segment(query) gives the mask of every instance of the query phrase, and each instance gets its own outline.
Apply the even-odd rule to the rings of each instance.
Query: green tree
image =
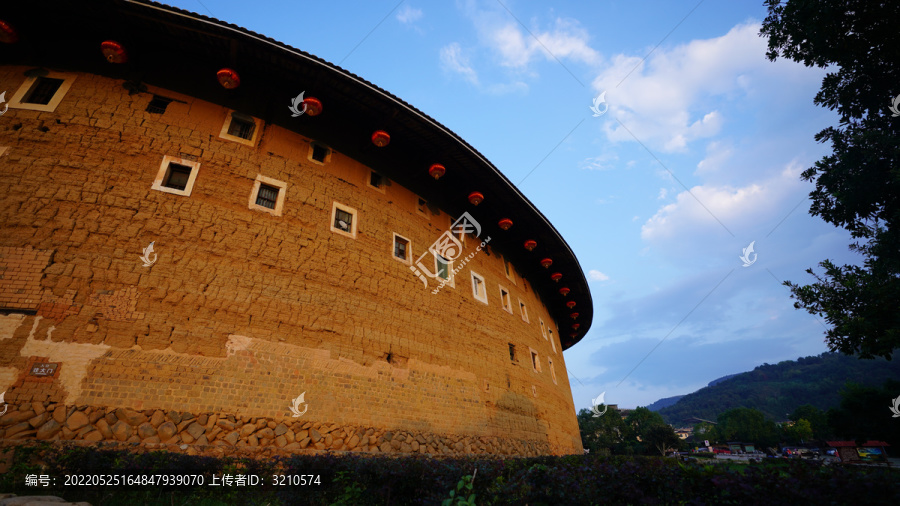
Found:
[[[812,439],[823,440],[831,437],[827,416],[825,412],[809,404],[805,404],[797,408],[788,418],[792,421],[797,422],[802,419],[808,421],[812,434],[805,439]]]
[[[624,422],[626,429],[624,440],[626,448],[625,453],[645,454],[652,451],[652,447],[647,441],[650,429],[657,426],[667,426],[663,418],[659,413],[652,411],[645,407],[638,407],[629,413]]]
[[[801,443],[812,438],[813,432],[811,425],[809,421],[801,418],[793,423],[794,424],[784,426],[783,433],[785,440],[792,443]]]
[[[900,424],[897,419],[893,418],[890,408],[893,400],[900,392],[900,381],[888,380],[881,388],[848,383],[841,392],[842,398],[840,407],[829,410],[827,416],[832,429],[837,437],[850,440],[885,440],[893,447],[900,445]]]
[[[622,452],[626,428],[619,411],[610,407],[604,415],[595,417],[592,411],[587,409],[580,410],[577,417],[583,445],[592,454],[617,454]]]
[[[717,432],[720,442],[737,441],[751,443],[764,447],[772,446],[777,443],[780,435],[773,421],[767,420],[762,412],[754,409],[746,408],[734,408],[725,412],[718,417]]]
[[[900,313],[896,307],[900,296],[900,119],[893,118],[888,108],[894,96],[900,93],[900,33],[894,21],[900,18],[900,3],[868,0],[766,0],[768,15],[761,28],[761,35],[768,37],[768,57],[772,62],[781,57],[829,70],[813,102],[838,112],[840,125],[825,128],[814,137],[819,142],[830,142],[833,151],[802,173],[802,179],[815,183],[810,214],[849,231],[855,242],[849,246],[863,257],[862,266],[850,265],[838,266],[826,259],[819,264],[824,270],[824,276],[808,270],[817,282],[804,286],[785,281],[795,299],[795,307],[824,317],[831,327],[826,333],[826,341],[831,350],[866,358],[882,356],[888,359],[900,344]]]
[[[647,429],[645,436],[645,441],[654,449],[660,452],[661,456],[665,456],[666,451],[671,448],[676,449],[680,449],[682,441],[671,426],[667,425],[654,425]]]

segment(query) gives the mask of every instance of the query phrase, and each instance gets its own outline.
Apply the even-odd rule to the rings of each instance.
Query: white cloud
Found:
[[[731,147],[719,141],[715,141],[708,144],[706,150],[706,158],[697,164],[697,169],[694,174],[697,175],[715,172],[723,168],[726,161],[730,159],[732,155],[732,151]]]
[[[566,59],[592,65],[600,62],[600,54],[588,45],[588,32],[582,28],[577,21],[560,18],[556,18],[553,29],[542,31],[537,30],[525,31],[519,23],[507,22],[496,23],[492,17],[484,17],[478,25],[480,34],[490,48],[497,53],[503,66],[517,68],[527,67],[538,55],[544,56],[545,60],[552,61]]]
[[[797,162],[791,162],[781,172],[759,182],[753,182],[741,187],[734,187],[730,185],[698,185],[677,195],[675,202],[662,207],[642,227],[641,235],[643,239],[651,241],[693,234],[706,227],[719,227],[718,220],[732,227],[750,228],[754,222],[765,221],[783,211],[781,204],[786,204],[788,197],[793,198],[802,191],[803,183],[799,180],[800,166]]]
[[[591,281],[605,281],[610,279],[609,276],[597,270],[589,270],[588,276]]]
[[[579,164],[579,168],[583,169],[603,171],[616,169],[615,164],[619,159],[618,155],[615,153],[605,153],[600,155],[582,160]]]
[[[669,49],[659,47],[643,62],[641,56],[618,55],[612,58],[612,64],[593,80],[592,85],[597,94],[604,91],[611,111],[604,125],[606,136],[612,141],[638,141],[668,152],[684,152],[691,142],[716,136],[727,122],[721,108],[727,112],[739,101],[763,91],[779,95],[792,88],[793,80],[821,79],[821,74],[812,71],[801,74],[803,67],[790,62],[770,62],[765,58],[766,40],[758,35],[760,26],[757,22],[737,25],[721,37],[692,41]]]
[[[475,85],[479,84],[478,76],[475,70],[471,66],[467,57],[462,54],[462,50],[459,44],[455,42],[443,47],[440,51],[440,58],[442,66],[445,70],[459,74],[467,81]]]
[[[415,9],[408,5],[404,5],[402,9],[397,13],[396,18],[402,23],[407,24],[415,22],[423,17],[423,11],[420,9]]]
[[[660,188],[659,193],[657,198],[658,200],[662,200],[666,198],[668,194],[668,189],[664,188]]]

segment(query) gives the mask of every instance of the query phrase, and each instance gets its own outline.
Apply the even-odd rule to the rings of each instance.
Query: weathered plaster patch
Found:
[[[19,372],[17,368],[11,367],[0,367],[0,392],[6,391],[15,381],[18,376]]]
[[[22,314],[10,314],[8,315],[0,315],[0,340],[8,339],[12,338],[16,329],[24,322],[26,315]]]
[[[46,356],[50,362],[61,362],[61,366],[58,380],[67,393],[66,404],[75,404],[81,393],[81,385],[91,361],[101,356],[109,350],[111,346],[100,344],[86,344],[62,342],[54,342],[49,339],[53,327],[49,328],[46,340],[35,340],[34,335],[41,317],[36,317],[34,326],[19,354],[25,357],[34,356]]]

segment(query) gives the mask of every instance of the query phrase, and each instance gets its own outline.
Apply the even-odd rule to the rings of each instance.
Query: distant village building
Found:
[[[580,341],[591,326],[593,301],[579,261],[557,230],[483,155],[434,119],[362,78],[314,56],[237,26],[151,1],[12,2],[0,12],[0,85],[9,104],[0,120],[0,384],[7,412],[0,420],[0,438],[207,445],[279,447],[290,451],[324,450],[432,454],[541,455],[583,452],[563,352]]]

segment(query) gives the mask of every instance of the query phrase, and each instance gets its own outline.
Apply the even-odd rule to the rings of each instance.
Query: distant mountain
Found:
[[[774,365],[766,364],[757,367],[752,371],[719,378],[700,390],[682,397],[674,404],[658,410],[668,423],[678,426],[683,425],[683,420],[694,417],[715,420],[720,413],[735,407],[746,407],[760,410],[769,418],[777,421],[786,420],[789,414],[802,404],[810,404],[823,410],[838,406],[840,402],[840,391],[848,381],[864,385],[881,386],[885,380],[900,378],[900,360],[888,361],[883,359],[865,360],[837,353],[825,353],[818,356],[799,358],[795,361],[784,361]],[[668,400],[663,398],[655,404]]]
[[[679,395],[661,399],[647,406],[646,406],[649,410],[654,411],[659,411],[659,410],[673,405],[679,401],[685,395]]]
[[[662,409],[673,405],[679,401],[685,395],[678,395],[661,399],[647,406],[648,409],[652,411],[658,411]],[[742,373],[737,373],[735,374],[727,375],[709,382],[707,386],[713,386],[723,381]]]
[[[712,381],[708,383],[708,386],[713,386],[723,381],[734,377],[743,373],[734,373],[736,374],[732,374],[721,377]]]

